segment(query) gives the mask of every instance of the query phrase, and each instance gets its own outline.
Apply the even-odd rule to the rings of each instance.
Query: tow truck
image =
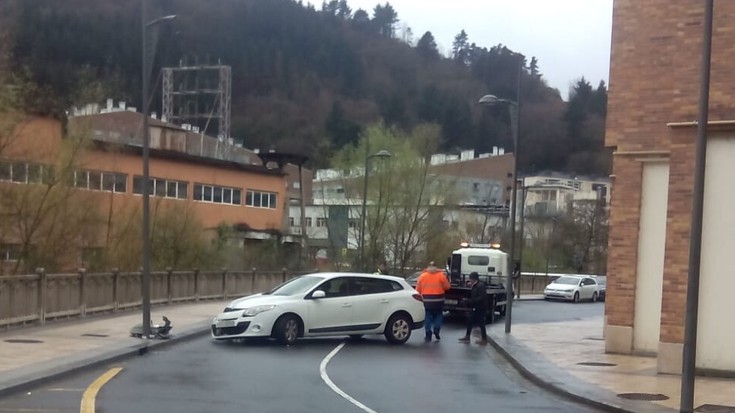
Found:
[[[495,319],[496,313],[504,317],[506,310],[506,301],[507,297],[505,284],[508,280],[508,254],[500,250],[499,244],[473,244],[462,242],[459,249],[453,251],[451,256],[447,260],[448,275],[451,287],[445,294],[445,305],[444,309],[453,315],[460,315],[467,316],[472,310],[467,304],[470,297],[471,289],[469,282],[469,273],[477,272],[481,281],[485,282],[489,304],[485,322],[492,323]]]

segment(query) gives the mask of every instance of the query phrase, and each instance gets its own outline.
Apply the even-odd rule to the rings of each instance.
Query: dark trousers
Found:
[[[441,308],[435,309],[425,308],[425,321],[424,326],[427,337],[430,337],[432,331],[435,333],[439,333],[442,326],[443,320],[443,311]]]
[[[487,310],[483,308],[478,309],[473,309],[471,314],[469,315],[466,328],[466,335],[470,337],[472,330],[475,326],[479,326],[481,330],[481,337],[486,340],[487,336],[485,321],[485,317]]]

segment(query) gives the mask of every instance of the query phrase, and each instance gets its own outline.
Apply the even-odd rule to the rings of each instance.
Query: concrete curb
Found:
[[[85,371],[105,364],[123,360],[136,355],[144,355],[150,350],[162,348],[209,334],[210,323],[206,322],[184,328],[166,340],[150,340],[131,345],[124,345],[80,355],[49,363],[42,363],[32,366],[9,371],[0,378],[0,397],[24,391],[30,388],[73,374]]]
[[[596,408],[612,412],[635,413],[673,413],[678,411],[654,403],[628,400],[622,399],[610,391],[579,379],[571,374],[564,371],[538,354],[531,350],[520,341],[500,330],[488,329],[488,340],[494,349],[504,357],[524,377],[540,387],[559,395],[577,402]]]

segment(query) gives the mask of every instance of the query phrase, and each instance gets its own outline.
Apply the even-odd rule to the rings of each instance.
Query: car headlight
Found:
[[[271,310],[277,306],[273,305],[262,305],[260,306],[252,307],[244,309],[242,315],[244,317],[252,317],[261,313],[267,311]]]

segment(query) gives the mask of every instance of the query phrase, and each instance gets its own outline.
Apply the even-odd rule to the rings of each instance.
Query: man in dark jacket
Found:
[[[468,305],[473,310],[468,318],[465,336],[458,340],[462,342],[469,342],[472,330],[475,326],[479,326],[481,330],[481,340],[475,342],[480,345],[487,345],[487,334],[485,324],[485,317],[488,310],[488,301],[486,288],[486,284],[479,280],[479,273],[473,272],[468,276],[472,287]]]

